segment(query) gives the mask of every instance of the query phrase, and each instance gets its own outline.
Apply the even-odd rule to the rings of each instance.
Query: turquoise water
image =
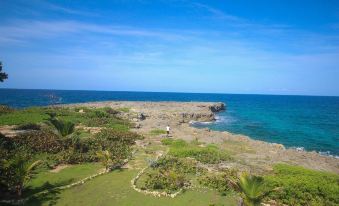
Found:
[[[72,103],[94,101],[115,100],[148,101],[211,101],[224,102],[227,106],[227,110],[218,114],[218,119],[215,123],[200,125],[196,125],[199,127],[208,127],[215,130],[225,131],[229,131],[234,133],[247,135],[252,138],[271,142],[280,143],[288,147],[302,147],[309,151],[313,150],[324,154],[339,156],[339,97],[294,96],[262,95],[213,94],[181,93],[125,92],[91,91],[72,91],[50,90],[18,90],[0,89],[0,104],[5,104],[19,108],[33,106],[41,106],[60,103]]]

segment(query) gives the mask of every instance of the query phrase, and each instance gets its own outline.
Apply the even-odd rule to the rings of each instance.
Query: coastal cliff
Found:
[[[247,136],[234,134],[228,132],[212,131],[208,128],[200,129],[193,127],[190,123],[191,121],[208,122],[214,121],[216,113],[225,110],[227,106],[223,103],[207,102],[149,102],[115,101],[109,102],[96,102],[79,104],[67,105],[67,107],[82,106],[97,108],[104,107],[110,107],[117,110],[125,110],[120,113],[121,117],[131,120],[135,125],[133,130],[149,138],[149,142],[156,141],[160,141],[157,137],[153,137],[149,135],[152,130],[164,130],[167,124],[171,127],[171,137],[177,139],[183,139],[187,141],[197,140],[202,142],[217,144],[230,152],[235,157],[236,161],[228,165],[222,165],[217,166],[229,168],[235,167],[258,172],[266,172],[271,170],[273,165],[277,163],[284,163],[298,165],[313,169],[332,172],[339,173],[339,159],[321,155],[315,152],[297,151],[293,149],[286,149],[282,144],[270,143],[262,141],[254,140]]]

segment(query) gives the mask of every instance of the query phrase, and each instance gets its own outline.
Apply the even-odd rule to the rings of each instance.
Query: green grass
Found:
[[[285,204],[298,206],[305,205],[330,206],[339,205],[339,175],[330,173],[317,171],[303,168],[303,167],[287,165],[285,164],[279,164],[274,167],[274,174],[265,177],[266,183],[270,189],[279,188],[281,189],[277,190],[270,193],[269,197]]]
[[[221,205],[236,205],[237,200],[235,196],[221,196],[216,192],[205,189],[201,189],[189,190],[175,198],[163,197],[154,197],[136,192],[131,188],[130,181],[136,174],[138,170],[130,170],[124,169],[122,170],[117,170],[110,173],[96,178],[82,185],[56,193],[47,195],[29,203],[28,205],[49,205],[52,203],[56,205],[99,205],[103,206],[108,205],[117,205],[121,206],[128,205],[141,205],[145,206],[168,205],[172,206],[189,205],[204,206],[212,204]]]
[[[16,110],[12,112],[0,115],[0,125],[20,125],[30,123],[37,123],[42,122],[49,117],[44,113],[44,109],[40,108],[27,108],[29,109],[20,110]]]
[[[152,130],[148,133],[151,135],[158,136],[156,135],[166,134],[166,131],[161,129],[155,129],[153,130]]]
[[[130,111],[130,108],[126,107],[122,107],[124,108],[118,108],[117,111],[126,112],[126,113]]]
[[[162,142],[165,145],[169,145],[170,149],[168,154],[177,157],[182,157],[180,158],[189,157],[194,158],[199,161],[205,163],[211,163],[213,164],[218,163],[222,161],[227,161],[232,159],[229,153],[219,148],[215,145],[211,144],[207,145],[198,144],[197,142],[189,143],[188,143],[183,140],[163,139]]]
[[[87,126],[100,127],[105,127],[114,129],[122,131],[129,131],[130,123],[124,120],[119,119],[111,115],[106,112],[105,108],[92,109],[90,108],[82,109],[86,112],[82,113],[79,113],[79,108],[56,108],[36,107],[32,108],[17,110],[7,113],[0,115],[0,125],[21,125],[31,123],[37,123],[46,122],[49,117],[46,112],[56,113],[58,119],[65,121],[72,122],[76,124],[80,124],[81,123]]]
[[[51,189],[60,186],[66,185],[77,181],[98,172],[98,170],[102,168],[102,165],[99,163],[86,163],[88,164],[72,165],[56,173],[53,173],[49,171],[44,171],[39,173],[31,180],[27,186],[27,189],[24,194],[25,196],[33,194],[47,189]]]

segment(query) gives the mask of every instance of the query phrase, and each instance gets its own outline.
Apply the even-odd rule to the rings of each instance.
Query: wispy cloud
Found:
[[[17,41],[22,41],[41,38],[44,39],[49,38],[56,37],[69,34],[79,34],[81,33],[86,35],[93,34],[99,34],[115,36],[126,36],[141,37],[158,38],[166,40],[176,40],[185,38],[186,37],[179,34],[171,33],[164,31],[148,30],[130,27],[109,25],[94,24],[82,22],[65,20],[57,21],[38,21],[16,20],[0,26],[0,41],[3,43],[11,43]]]
[[[74,15],[94,16],[99,16],[99,14],[97,13],[75,9],[64,7],[54,3],[51,3],[47,1],[40,1],[42,2],[38,2],[47,9],[59,12],[61,12]]]
[[[209,6],[205,4],[195,2],[195,3],[191,4],[195,7],[199,9],[202,9],[207,11],[215,17],[218,18],[228,20],[234,21],[238,21],[240,22],[244,21],[243,19],[237,16],[228,14],[220,10],[213,7]]]

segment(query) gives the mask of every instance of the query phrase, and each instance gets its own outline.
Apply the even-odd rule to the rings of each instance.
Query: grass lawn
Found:
[[[41,172],[36,175],[29,183],[27,186],[27,192],[24,193],[25,196],[29,195],[48,189],[54,188],[60,186],[66,185],[77,181],[96,173],[103,167],[101,164],[97,163],[86,163],[88,164],[72,165],[68,166],[70,167],[65,168],[60,171],[56,173],[55,173],[48,171]]]
[[[125,170],[118,170],[106,175],[101,176],[90,181],[82,185],[53,194],[31,203],[30,206],[39,203],[42,205],[50,205],[51,203],[57,205],[114,205],[141,205],[145,206],[150,205],[174,205],[198,205],[205,206],[210,204],[223,205],[237,205],[235,196],[221,196],[216,192],[209,190],[202,189],[190,190],[174,198],[162,197],[154,197],[142,194],[135,191],[131,188],[130,181],[137,173],[137,170],[123,169]]]
[[[0,126],[3,125],[19,125],[29,123],[37,123],[42,122],[49,117],[48,116],[48,115],[43,112],[41,108],[28,108],[30,109],[18,110],[8,113],[0,115]]]
[[[86,109],[86,113],[79,113],[77,108],[58,108],[36,107],[31,108],[15,110],[7,113],[0,114],[0,126],[5,125],[21,125],[29,123],[39,123],[46,122],[49,117],[45,112],[51,112],[56,113],[57,117],[62,120],[72,122],[76,124],[82,123],[86,126],[95,127],[104,127],[111,128],[117,130],[124,131],[128,131],[130,126],[129,122],[124,120],[119,119],[114,116],[107,114],[103,108],[95,109]]]

